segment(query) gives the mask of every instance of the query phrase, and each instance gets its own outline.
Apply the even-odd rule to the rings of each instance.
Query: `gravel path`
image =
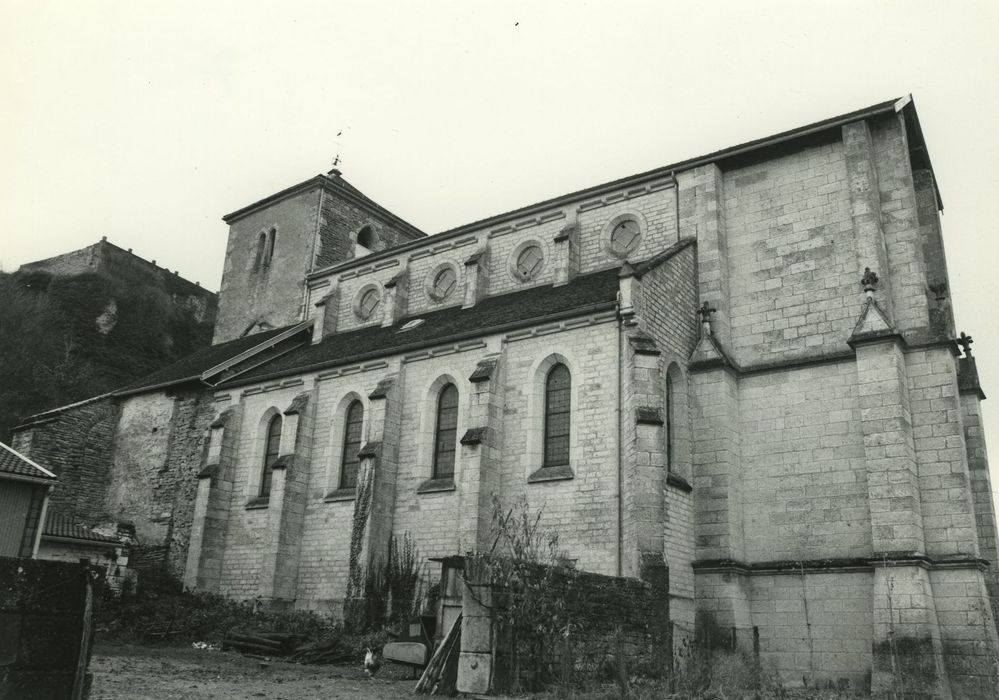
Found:
[[[353,666],[312,666],[286,663],[278,661],[265,662],[232,652],[209,651],[177,646],[112,644],[99,642],[95,645],[89,670],[94,676],[89,700],[226,700],[260,698],[275,700],[343,699],[384,700],[411,696],[416,681],[411,679],[411,670],[389,665],[382,668],[375,678],[369,680],[362,670],[362,658]]]

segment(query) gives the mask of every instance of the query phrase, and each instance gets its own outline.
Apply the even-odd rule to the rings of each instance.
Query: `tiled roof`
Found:
[[[278,335],[294,326],[288,326],[265,331],[204,348],[115,392],[116,394],[137,392],[138,390],[198,379],[203,372],[216,366]]]
[[[57,477],[54,473],[37,464],[5,444],[0,442],[0,474],[11,474],[55,481]]]
[[[55,537],[88,541],[119,544],[119,541],[115,538],[99,534],[87,527],[77,523],[69,517],[55,511],[50,508],[47,512],[45,526],[43,532],[43,537]]]
[[[332,335],[320,343],[307,345],[296,349],[235,378],[223,386],[241,385],[269,378],[353,362],[477,336],[514,325],[525,326],[542,321],[548,317],[567,316],[601,308],[610,308],[617,299],[619,268],[613,268],[577,277],[566,285],[555,287],[547,285],[485,298],[470,308],[451,307],[402,319],[391,327],[374,326]],[[404,323],[421,318],[422,323],[410,330],[400,331]]]

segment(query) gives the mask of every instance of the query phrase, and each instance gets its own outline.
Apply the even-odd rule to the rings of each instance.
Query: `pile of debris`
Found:
[[[356,656],[355,652],[336,638],[314,642],[306,642],[305,635],[282,632],[261,632],[231,631],[222,641],[221,650],[234,650],[251,657],[269,658],[280,657],[288,661],[300,663],[319,664],[340,663],[352,660]]]

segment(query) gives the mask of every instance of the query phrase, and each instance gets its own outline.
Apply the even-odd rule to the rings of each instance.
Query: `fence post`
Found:
[[[81,700],[86,697],[86,689],[88,678],[87,669],[90,661],[93,630],[92,620],[93,610],[93,591],[90,574],[90,564],[89,559],[81,558],[80,563],[83,588],[83,603],[81,633],[79,651],[71,696],[72,700]]]

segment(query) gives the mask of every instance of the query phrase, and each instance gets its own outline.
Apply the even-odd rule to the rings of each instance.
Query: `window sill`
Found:
[[[528,478],[528,483],[533,483],[562,480],[569,480],[574,478],[574,473],[569,465],[559,465],[555,466],[542,467],[531,474]]]
[[[252,499],[246,503],[245,507],[247,510],[258,509],[266,509],[269,505],[269,496],[261,496]]]
[[[356,488],[342,488],[329,492],[324,498],[324,502],[342,502],[355,500],[356,494]]]
[[[421,483],[417,489],[418,494],[428,493],[447,492],[455,491],[456,487],[453,478],[442,478],[438,479],[428,479]]]

